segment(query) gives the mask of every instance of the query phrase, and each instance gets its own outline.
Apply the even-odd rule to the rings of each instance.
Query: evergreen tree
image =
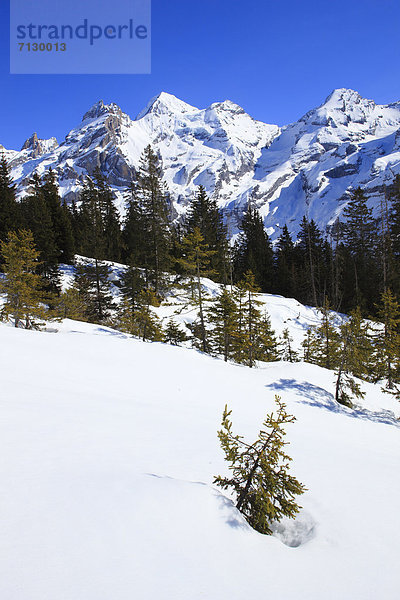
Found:
[[[69,212],[66,206],[61,201],[54,171],[50,168],[43,177],[41,184],[41,191],[44,200],[47,205],[49,216],[50,214],[52,228],[54,237],[54,242],[58,252],[57,257],[57,262],[71,263],[74,258],[74,241],[71,221]]]
[[[215,272],[218,280],[226,284],[229,278],[229,266],[227,232],[226,226],[224,224],[222,212],[217,205],[217,201],[208,197],[203,186],[199,186],[197,195],[190,205],[186,217],[186,229],[187,233],[193,233],[195,228],[199,229],[209,250],[213,252],[210,256],[209,270]]]
[[[162,173],[159,159],[150,146],[147,146],[141,158],[137,179],[137,188],[136,192],[140,205],[143,218],[145,238],[145,267],[148,274],[147,283],[153,286],[156,294],[160,294],[163,290],[163,273],[168,270],[170,262],[169,253],[170,234],[169,215],[169,200],[167,191],[162,179]]]
[[[219,294],[212,303],[207,312],[208,322],[211,326],[209,336],[210,345],[217,354],[222,354],[224,358],[225,362],[233,357],[236,343],[238,339],[238,309],[236,304],[234,295],[229,292],[226,288],[222,288]]]
[[[13,184],[10,174],[10,170],[4,155],[0,153],[0,241],[6,241],[9,232],[15,230],[19,224],[19,208],[15,196],[15,184]]]
[[[234,266],[235,280],[239,281],[247,271],[253,271],[257,286],[263,291],[272,291],[273,285],[273,252],[271,243],[265,230],[262,218],[256,208],[254,208],[249,204],[241,224],[241,232],[237,243],[234,250]]]
[[[3,268],[5,275],[0,284],[0,290],[6,297],[1,314],[3,319],[9,320],[10,315],[14,322],[14,326],[18,328],[22,325],[27,329],[37,328],[39,324],[37,320],[45,319],[45,310],[42,303],[44,299],[41,289],[42,285],[41,278],[37,273],[39,253],[35,248],[32,232],[25,230],[21,230],[17,232],[10,232],[7,241],[1,241],[1,253],[4,259]]]
[[[395,390],[395,384],[399,383],[400,369],[400,305],[390,289],[389,289],[381,295],[381,302],[378,311],[378,317],[383,325],[376,337],[375,344],[375,359],[377,366],[377,371],[379,379],[386,379],[386,386],[387,390],[391,391]]]
[[[335,326],[335,317],[330,309],[329,302],[325,299],[325,303],[321,310],[321,325],[310,327],[310,333],[308,341],[308,361],[328,369],[335,369],[339,363],[339,349],[340,339],[339,334]]]
[[[183,342],[187,341],[188,337],[186,334],[179,326],[173,318],[170,318],[167,323],[164,334],[164,341],[172,345],[178,346]]]
[[[38,174],[34,174],[30,182],[30,187],[28,196],[24,198],[21,205],[23,221],[26,228],[32,231],[34,238],[35,247],[39,252],[40,263],[39,272],[43,278],[46,293],[55,294],[59,293],[60,283],[58,265],[58,260],[61,252],[57,244],[55,231],[50,208],[46,198],[45,189]]]
[[[109,266],[96,260],[93,263],[89,261],[79,262],[76,266],[76,273],[73,287],[77,290],[79,296],[85,304],[85,317],[89,322],[98,323],[104,322],[110,315],[114,305],[111,293],[111,283],[109,278],[111,273]]]
[[[125,261],[129,261],[133,265],[143,267],[147,266],[146,256],[146,252],[148,240],[146,230],[145,218],[138,188],[138,184],[136,181],[131,183],[129,190],[129,195],[128,206],[123,228],[122,235]]]
[[[292,362],[298,362],[299,360],[298,352],[294,349],[293,344],[293,337],[291,336],[288,328],[285,328],[282,333],[282,352],[281,359],[285,361]]]
[[[236,361],[245,363],[251,368],[254,366],[256,361],[270,361],[277,360],[279,354],[275,334],[271,327],[268,316],[258,308],[263,304],[256,298],[260,290],[256,284],[254,274],[250,271],[245,274],[243,281],[239,282],[238,287],[237,303],[238,315],[238,331],[234,351],[234,356]]]
[[[121,231],[119,217],[114,201],[114,195],[105,177],[102,173],[99,168],[96,168],[93,174],[99,208],[101,215],[102,225],[104,241],[103,240],[105,257],[109,261],[119,261],[121,257]]]
[[[296,297],[297,281],[297,268],[295,260],[295,249],[293,241],[286,225],[283,226],[282,232],[277,242],[275,258],[275,274],[274,278],[275,282],[275,291],[280,294],[286,297]]]
[[[142,305],[143,293],[146,289],[146,282],[140,269],[131,264],[130,264],[126,270],[122,274],[120,282],[120,286],[123,297],[129,301],[133,313]]]
[[[209,265],[210,257],[215,253],[209,250],[199,229],[195,227],[193,233],[187,235],[183,238],[181,248],[182,257],[179,260],[184,273],[188,277],[189,283],[184,286],[190,290],[190,303],[198,308],[198,313],[199,323],[194,325],[193,332],[196,338],[198,335],[200,342],[200,346],[203,352],[209,352],[207,338],[206,323],[204,305],[205,300],[201,281],[201,277],[210,276]]]
[[[236,497],[236,507],[244,516],[250,525],[259,532],[265,534],[271,534],[273,524],[280,521],[284,517],[294,518],[301,507],[295,502],[295,497],[304,493],[305,487],[293,476],[288,473],[291,458],[284,451],[286,433],[283,428],[285,424],[294,422],[295,417],[286,413],[286,407],[279,397],[275,396],[277,414],[271,413],[267,417],[257,439],[251,445],[244,442],[242,436],[234,435],[232,431],[232,424],[229,418],[231,412],[225,407],[222,422],[222,429],[217,433],[226,459],[230,464],[231,476],[227,477],[216,476],[213,482],[224,489],[232,489]]]
[[[329,249],[323,239],[322,234],[313,220],[310,221],[304,216],[300,226],[299,238],[295,250],[295,258],[297,266],[298,285],[296,293],[296,297],[302,302],[316,306],[322,303],[329,287],[328,277],[327,260],[329,253]]]
[[[153,291],[149,289],[141,292],[137,303],[134,310],[128,298],[124,298],[119,309],[116,323],[119,330],[134,336],[140,338],[144,341],[164,341],[161,323],[150,307],[153,299]]]
[[[87,317],[87,306],[82,296],[76,287],[71,287],[62,292],[57,300],[54,309],[55,316],[65,320],[66,318],[76,320],[85,321]]]
[[[365,314],[372,312],[378,299],[377,295],[381,286],[379,273],[375,258],[377,243],[377,227],[372,215],[372,209],[368,208],[366,196],[361,189],[357,188],[352,194],[351,198],[343,213],[346,220],[344,228],[344,242],[348,252],[351,263],[350,267],[347,271],[347,282],[352,281],[352,294],[357,304]]]

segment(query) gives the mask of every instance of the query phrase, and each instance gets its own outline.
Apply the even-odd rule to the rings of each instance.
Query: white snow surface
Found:
[[[242,600],[246,598],[286,600],[397,600],[400,523],[397,512],[400,503],[399,462],[399,404],[377,386],[362,384],[367,396],[353,412],[334,403],[333,372],[306,363],[267,363],[256,369],[230,364],[192,350],[155,343],[145,343],[105,327],[67,320],[49,326],[56,333],[19,330],[0,324],[2,378],[0,450],[0,598],[7,600],[201,600]],[[227,494],[212,484],[214,475],[229,473],[216,437],[225,403],[231,408],[234,431],[253,441],[277,393],[298,420],[287,427],[288,453],[293,457],[292,472],[309,489],[299,500],[303,508],[296,520],[276,525],[274,536],[264,536],[250,529]],[[283,323],[287,315],[308,310],[276,296],[266,303],[270,312]],[[288,321],[291,333],[295,334],[297,320]]]
[[[285,223],[293,234],[297,234],[301,218],[306,215],[324,229],[340,216],[350,197],[351,190],[359,186],[365,189],[370,204],[378,213],[385,185],[390,184],[400,171],[400,102],[380,106],[349,89],[341,88],[333,91],[321,106],[310,111],[293,124],[283,127],[256,121],[239,106],[228,100],[211,104],[208,108],[198,109],[165,92],[152,99],[136,119],[132,119],[115,104],[96,103],[84,116],[81,124],[71,131],[59,146],[54,138],[40,141],[39,150],[5,151],[12,168],[12,175],[23,195],[33,172],[44,173],[50,166],[57,173],[61,195],[68,201],[77,196],[86,175],[92,175],[95,168],[100,167],[111,183],[121,215],[125,213],[128,183],[134,176],[143,150],[149,143],[161,159],[165,180],[171,195],[173,214],[175,219],[184,214],[199,185],[203,185],[208,193],[216,198],[226,217],[230,236],[235,236],[244,209],[249,199],[259,208],[269,235],[275,240]]]

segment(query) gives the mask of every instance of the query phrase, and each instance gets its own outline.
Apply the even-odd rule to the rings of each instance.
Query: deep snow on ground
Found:
[[[399,426],[393,414],[400,415],[398,403],[371,384],[363,384],[368,396],[355,412],[334,404],[332,372],[305,363],[270,363],[255,369],[229,364],[188,349],[141,342],[107,328],[68,320],[54,325],[58,333],[22,331],[0,324],[1,403],[0,408],[0,479],[3,487],[0,496],[0,599],[9,600],[236,600],[273,598],[277,600],[393,600],[398,598],[397,572],[400,531]],[[232,409],[233,430],[252,440],[273,403],[274,393],[279,393],[298,421],[286,427],[293,472],[309,489],[300,500],[303,508],[297,519],[280,525],[275,536],[264,536],[252,530],[237,512],[228,496],[212,484],[214,475],[228,472],[216,435],[225,403]]]

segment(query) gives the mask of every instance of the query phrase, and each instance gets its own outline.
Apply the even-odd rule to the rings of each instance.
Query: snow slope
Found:
[[[237,600],[272,597],[278,600],[394,600],[398,598],[397,568],[400,531],[398,515],[400,485],[397,473],[400,458],[399,427],[391,411],[399,415],[399,406],[376,386],[365,384],[367,395],[360,410],[350,411],[333,403],[332,372],[307,364],[270,363],[256,370],[224,363],[189,349],[141,342],[107,328],[71,321],[53,325],[59,333],[31,332],[0,325],[2,380],[0,432],[0,475],[3,490],[0,499],[0,597],[9,600],[156,600]],[[267,411],[272,410],[274,393],[279,393],[298,421],[287,428],[293,472],[310,490],[301,498],[303,509],[297,521],[283,524],[272,538],[251,531],[229,499],[212,485],[213,476],[227,471],[216,435],[225,402],[232,408],[234,429],[250,439],[255,436]]]
[[[256,121],[239,106],[228,100],[211,104],[208,108],[198,109],[167,93],[163,92],[151,100],[145,109],[133,120],[115,104],[97,103],[86,112],[81,123],[69,133],[60,145],[55,138],[40,140],[35,133],[25,143],[21,151],[5,150],[6,156],[11,163],[13,176],[22,195],[34,171],[42,174],[50,167],[57,171],[61,195],[68,200],[76,198],[86,175],[91,175],[97,166],[102,170],[113,187],[120,212],[124,214],[129,183],[134,176],[143,150],[149,143],[159,155],[171,197],[173,213],[176,218],[184,214],[199,185],[203,185],[209,194],[216,197],[226,216],[230,235],[234,235],[249,198],[259,208],[268,232],[273,238],[277,238],[285,222],[296,235],[303,214],[313,218],[323,230],[343,212],[351,190],[360,185],[365,189],[371,204],[378,212],[385,185],[391,184],[396,174],[400,174],[400,102],[380,106],[349,89],[341,88],[333,91],[319,107],[311,110],[295,123],[282,127]]]

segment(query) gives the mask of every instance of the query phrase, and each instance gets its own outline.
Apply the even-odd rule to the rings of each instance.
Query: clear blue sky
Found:
[[[245,0],[152,0],[152,75],[72,75],[9,75],[9,29],[8,0],[0,0],[0,143],[9,148],[19,149],[25,139],[35,130],[41,138],[56,136],[61,142],[69,130],[79,123],[84,112],[99,99],[109,102],[114,101],[133,117],[144,107],[149,99],[161,91],[167,91],[198,107],[205,107],[215,101],[229,99],[239,104],[256,119],[281,125],[297,120],[305,112],[321,103],[335,87],[350,87],[379,103],[388,103],[400,99],[400,0]]]

